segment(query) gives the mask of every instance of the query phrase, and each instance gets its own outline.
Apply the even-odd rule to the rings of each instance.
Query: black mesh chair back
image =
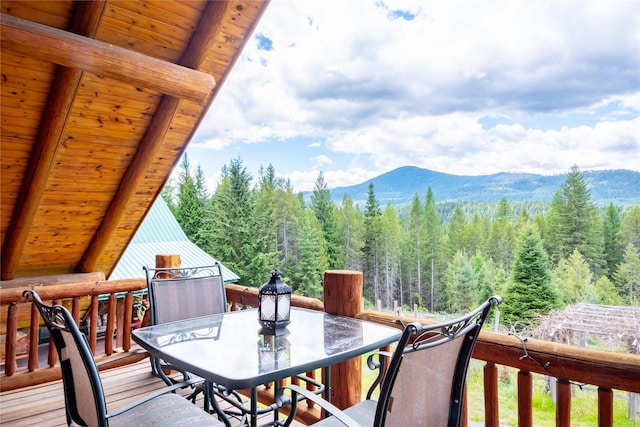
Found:
[[[416,420],[424,420],[430,426],[454,427],[460,425],[466,375],[473,350],[482,326],[492,306],[501,303],[501,298],[496,296],[489,299],[473,311],[454,320],[426,326],[419,323],[408,324],[399,342],[398,348],[392,357],[388,371],[383,382],[377,407],[374,426],[387,426],[413,425]]]
[[[384,369],[384,363],[373,363],[373,354],[369,359],[370,365],[382,367],[378,376],[367,394],[367,399],[342,411],[323,399],[313,396],[297,385],[285,385],[285,389],[291,390],[291,401],[297,402],[299,394],[312,400],[333,415],[313,425],[317,427],[356,426],[366,427],[399,426],[460,427],[462,413],[465,382],[470,359],[482,326],[492,306],[500,304],[502,300],[499,296],[493,296],[471,312],[453,320],[430,325],[423,325],[417,322],[406,325],[395,350],[391,356],[388,369]],[[284,425],[290,426],[295,416],[296,406],[294,404]],[[378,400],[371,398],[383,378]]]
[[[151,312],[151,323],[155,325],[169,322],[225,312],[227,304],[223,278],[220,265],[217,263],[211,266],[187,268],[155,269],[144,267],[146,272]]]

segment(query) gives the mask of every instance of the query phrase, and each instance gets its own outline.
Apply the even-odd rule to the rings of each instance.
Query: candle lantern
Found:
[[[292,290],[287,284],[282,281],[278,270],[271,271],[271,277],[270,281],[262,285],[259,289],[259,321],[262,327],[260,333],[268,335],[281,335],[286,333],[286,327],[290,322],[290,306]]]

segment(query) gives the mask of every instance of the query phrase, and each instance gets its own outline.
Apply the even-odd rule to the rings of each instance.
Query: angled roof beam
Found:
[[[1,280],[12,280],[34,218],[37,212],[59,145],[61,135],[67,120],[67,115],[77,91],[83,70],[63,67],[58,67],[52,86],[51,94],[48,99],[45,113],[43,117],[35,147],[32,152],[26,174],[20,190],[8,229],[1,262],[2,269]],[[80,2],[70,30],[88,37],[95,37],[106,3],[102,1]]]
[[[215,86],[215,79],[210,74],[175,64],[103,42],[44,25],[0,13],[1,21],[1,49],[11,51],[29,57],[72,68],[76,68],[102,76],[129,82],[142,87],[152,89],[164,94],[193,101],[201,104],[205,103]]]
[[[109,243],[124,215],[126,206],[134,195],[149,166],[149,160],[154,158],[177,111],[180,102],[177,98],[164,96],[161,100],[151,123],[140,143],[130,166],[127,170],[109,207],[98,230],[94,235],[78,267],[78,272],[90,272],[95,271],[100,256]],[[191,40],[180,62],[197,69],[204,61],[210,45],[214,42],[216,33],[220,30],[221,22],[229,2],[220,2],[212,1],[207,3],[194,34],[205,33]],[[213,99],[214,88],[212,86],[209,101]],[[105,272],[106,276],[111,272]]]

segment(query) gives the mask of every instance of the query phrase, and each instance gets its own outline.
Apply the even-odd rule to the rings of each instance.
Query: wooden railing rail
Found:
[[[49,342],[48,348],[47,367],[40,367],[39,352],[39,329],[41,325],[40,315],[35,306],[25,301],[22,292],[26,289],[34,289],[43,300],[67,306],[79,326],[82,306],[87,309],[88,329],[88,340],[90,348],[103,369],[135,362],[147,355],[132,351],[131,337],[132,310],[134,299],[133,292],[146,289],[146,281],[142,279],[128,279],[126,280],[103,281],[43,286],[29,286],[0,289],[0,304],[6,308],[7,315],[3,325],[5,333],[4,372],[0,382],[0,391],[11,390],[41,383],[61,379],[60,368],[56,366],[57,356],[53,342]],[[19,321],[26,311],[29,318],[28,348],[26,370],[17,370],[18,358],[16,342]],[[100,297],[106,298],[104,336],[114,338],[102,340],[104,348],[98,349],[98,311]],[[124,355],[132,357],[124,359]]]

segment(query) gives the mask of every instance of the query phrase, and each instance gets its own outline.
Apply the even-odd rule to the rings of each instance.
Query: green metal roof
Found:
[[[109,277],[108,280],[135,278],[146,278],[143,266],[154,267],[156,254],[178,254],[181,259],[181,267],[191,267],[211,265],[218,261],[189,240],[166,204],[162,197],[158,197],[151,208],[120,260]],[[221,263],[222,275],[226,283],[233,283],[238,281],[239,277]]]

